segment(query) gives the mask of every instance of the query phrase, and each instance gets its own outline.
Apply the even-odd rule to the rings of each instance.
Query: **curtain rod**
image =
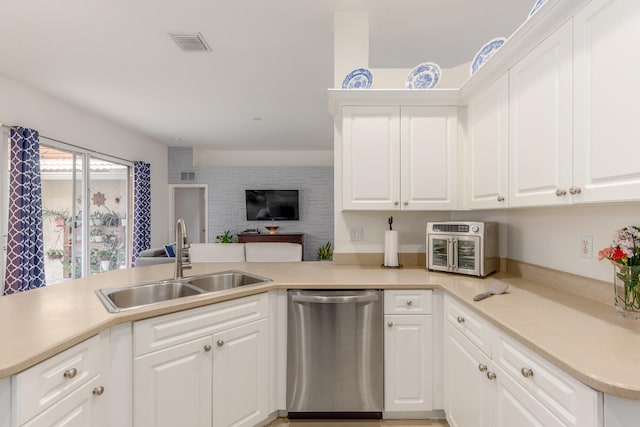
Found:
[[[54,142],[75,148],[85,153],[92,154],[96,154],[103,157],[107,157],[115,159],[129,163],[132,166],[135,162],[128,159],[123,158],[116,156],[111,155],[82,147],[63,141],[40,134],[41,137]]]

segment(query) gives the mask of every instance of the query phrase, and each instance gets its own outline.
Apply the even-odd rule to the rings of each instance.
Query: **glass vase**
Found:
[[[615,305],[620,315],[640,320],[640,266],[614,265],[614,277]]]

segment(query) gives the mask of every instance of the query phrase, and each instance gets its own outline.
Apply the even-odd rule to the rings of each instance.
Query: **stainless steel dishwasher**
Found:
[[[383,407],[383,292],[378,290],[289,290],[288,295],[287,407],[289,418],[381,418]]]

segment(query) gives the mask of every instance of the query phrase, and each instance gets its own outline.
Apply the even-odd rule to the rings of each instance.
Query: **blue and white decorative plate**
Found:
[[[366,89],[370,88],[373,82],[373,77],[371,72],[367,69],[363,68],[359,68],[352,71],[347,75],[343,81],[342,85],[342,89]]]
[[[536,0],[536,1],[529,14],[528,17],[530,17],[534,15],[540,7],[544,4],[546,0]]]
[[[473,60],[470,69],[470,73],[471,75],[475,74],[480,67],[491,58],[496,51],[503,45],[506,40],[503,36],[492,40],[487,43],[478,51]]]
[[[440,68],[437,64],[430,62],[420,64],[413,69],[407,77],[405,85],[406,89],[429,89],[433,88],[438,84],[440,77]]]

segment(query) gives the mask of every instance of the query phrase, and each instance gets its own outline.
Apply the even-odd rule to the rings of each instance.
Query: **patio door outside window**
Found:
[[[76,149],[46,138],[41,138],[41,162],[45,257],[45,273],[47,285],[70,279],[96,274],[106,271],[127,267],[127,261],[130,257],[131,242],[129,225],[130,211],[130,175],[131,165],[124,161]]]

